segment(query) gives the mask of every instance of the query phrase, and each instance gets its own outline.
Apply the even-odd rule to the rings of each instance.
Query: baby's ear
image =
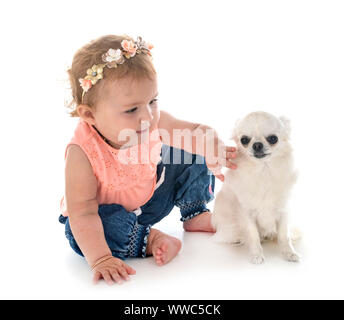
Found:
[[[279,118],[279,119],[281,122],[284,128],[284,132],[285,131],[287,136],[290,137],[291,129],[291,121],[287,118],[283,116],[282,116],[280,117]]]

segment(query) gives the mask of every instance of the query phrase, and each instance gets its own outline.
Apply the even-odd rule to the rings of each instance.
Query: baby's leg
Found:
[[[122,210],[121,213],[116,213],[113,218],[108,214],[112,212],[110,206],[110,212],[102,212],[103,222],[106,238],[112,250],[117,247],[117,251],[125,252],[125,256],[134,257],[144,257],[153,255],[155,260],[158,265],[163,265],[169,262],[177,255],[181,248],[181,241],[178,239],[151,228],[151,225],[141,224],[140,219],[141,215],[137,216],[131,212],[126,212]],[[114,228],[115,224],[118,224],[118,230]],[[102,211],[107,210],[107,208],[103,206]]]
[[[145,205],[141,206],[142,214],[137,218],[140,224],[148,224],[153,225],[158,222],[170,213],[175,205],[180,208],[184,229],[187,231],[198,231],[215,232],[211,222],[211,215],[210,211],[205,204],[214,198],[214,190],[215,178],[205,164],[204,157],[186,152],[163,144],[162,153],[162,163],[158,164],[157,172],[158,174],[158,180],[160,180],[160,174],[164,171],[164,180],[155,191],[151,199]]]
[[[181,159],[184,161],[180,164],[175,164],[176,169],[180,172],[176,178],[176,192],[175,205],[180,208],[184,230],[189,231],[197,231],[214,232],[216,231],[212,225],[211,220],[211,212],[206,206],[207,203],[214,199],[215,178],[207,166],[204,157],[186,152],[187,151],[182,151]]]
[[[126,211],[124,207],[118,204],[107,204],[105,205],[99,205],[98,211],[103,227],[105,239],[113,256],[120,259],[124,260],[130,257],[145,257],[146,253],[148,238],[152,227],[149,225],[140,224],[135,213]],[[83,256],[83,255],[72,233],[69,223],[69,219],[65,218],[60,222],[65,223],[65,233],[70,245],[75,252]]]

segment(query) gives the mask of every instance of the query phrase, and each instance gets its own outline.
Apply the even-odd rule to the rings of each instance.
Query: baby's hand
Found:
[[[221,180],[223,182],[225,177],[224,176],[221,172],[222,167],[226,167],[232,169],[236,169],[237,167],[238,166],[229,160],[236,158],[236,148],[234,147],[227,146],[219,139],[215,142],[215,146],[214,151],[215,151],[215,155],[207,156],[205,157],[207,166],[212,172],[214,176]]]
[[[136,271],[121,260],[112,256],[108,255],[99,259],[93,264],[92,269],[94,273],[93,282],[96,283],[102,278],[106,281],[107,284],[111,285],[115,282],[120,284],[125,280],[130,280],[129,275],[132,275],[136,273]]]

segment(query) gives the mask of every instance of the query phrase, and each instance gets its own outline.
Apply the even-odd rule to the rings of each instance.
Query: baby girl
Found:
[[[75,252],[85,257],[94,274],[94,283],[103,278],[108,284],[121,283],[136,271],[124,262],[126,258],[153,256],[158,266],[166,264],[176,256],[181,248],[181,241],[151,227],[171,212],[175,205],[180,209],[181,219],[185,231],[197,231],[214,232],[211,222],[211,212],[205,205],[214,198],[215,176],[222,180],[221,167],[236,168],[229,160],[236,156],[235,149],[224,144],[214,129],[202,124],[181,120],[158,108],[157,99],[158,94],[157,77],[152,61],[152,45],[138,37],[136,41],[127,36],[108,35],[93,41],[79,49],[74,56],[69,75],[73,98],[71,116],[80,117],[73,137],[65,150],[65,195],[61,201],[61,213],[59,221],[65,225],[65,233],[70,245]]]

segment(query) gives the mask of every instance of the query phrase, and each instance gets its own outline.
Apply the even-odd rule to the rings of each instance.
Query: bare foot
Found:
[[[205,212],[201,214],[200,214],[189,220],[183,222],[183,227],[185,231],[194,232],[202,231],[205,232],[216,232],[216,229],[212,226],[211,221],[211,213],[209,212]]]
[[[178,239],[163,233],[160,231],[155,229],[151,229],[148,239],[147,252],[148,255],[153,255],[157,265],[161,266],[167,263],[173,259],[177,255],[181,248],[182,244],[180,240]]]

